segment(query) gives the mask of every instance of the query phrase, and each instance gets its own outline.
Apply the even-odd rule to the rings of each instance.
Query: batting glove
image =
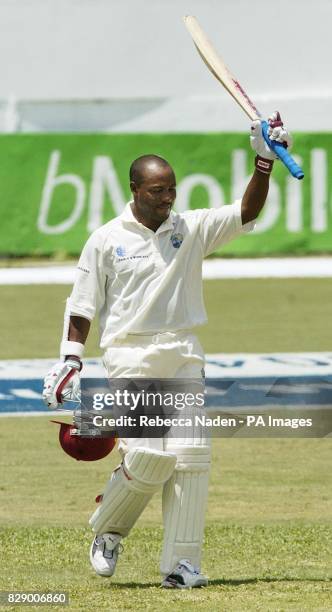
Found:
[[[250,141],[252,149],[256,152],[258,156],[264,159],[273,160],[277,159],[277,155],[270,149],[263,136],[260,120],[255,120],[251,125],[251,132]],[[288,151],[291,149],[293,141],[292,137],[288,131],[284,128],[279,112],[275,111],[268,119],[269,128],[268,133],[270,139],[281,143]]]
[[[43,393],[42,395],[44,403],[51,409],[56,409],[65,401],[71,400],[74,401],[80,401],[80,375],[79,373],[82,367],[82,362],[77,358],[73,357],[68,359],[64,362],[57,362],[46,375],[44,381]]]

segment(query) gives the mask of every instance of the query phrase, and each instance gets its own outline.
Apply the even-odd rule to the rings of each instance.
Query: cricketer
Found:
[[[193,329],[207,321],[202,295],[202,260],[216,249],[245,232],[252,230],[268,194],[269,178],[276,157],[262,136],[260,120],[252,123],[250,141],[256,154],[254,172],[241,200],[217,209],[202,209],[177,213],[172,210],[176,196],[176,177],[171,165],[159,155],[145,155],[135,160],[130,167],[130,184],[132,199],[121,214],[92,233],[84,247],[78,265],[75,283],[66,308],[60,360],[45,377],[43,397],[50,410],[61,406],[63,395],[79,384],[84,346],[92,318],[99,316],[104,365],[109,378],[201,378],[204,371],[204,354]],[[126,438],[120,440],[119,447],[122,461],[107,483],[100,503],[89,520],[94,536],[90,551],[90,561],[95,572],[102,576],[113,576],[122,543],[156,491],[162,487],[162,507],[164,535],[160,566],[163,588],[185,588],[206,586],[208,581],[201,568],[201,557],[210,463],[210,442],[204,436],[184,439],[169,436],[162,438]],[[290,149],[292,138],[282,124],[279,113],[275,112],[269,119],[269,137]]]

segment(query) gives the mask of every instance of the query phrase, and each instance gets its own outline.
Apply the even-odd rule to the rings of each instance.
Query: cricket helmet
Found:
[[[62,448],[68,455],[79,461],[93,461],[101,459],[107,456],[113,449],[116,443],[116,437],[100,438],[88,438],[80,436],[74,433],[75,429],[74,425],[68,423],[52,420],[51,422],[56,423],[60,425],[59,436],[59,441]]]

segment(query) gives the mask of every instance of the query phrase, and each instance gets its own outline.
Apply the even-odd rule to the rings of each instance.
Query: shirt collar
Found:
[[[133,214],[131,207],[133,201],[129,201],[126,205],[123,211],[120,216],[122,220],[128,223],[133,223],[140,226],[146,227],[138,221]],[[171,230],[174,228],[175,222],[174,216],[176,215],[171,210],[169,217],[163,222],[155,233],[155,234],[159,234],[165,231]]]

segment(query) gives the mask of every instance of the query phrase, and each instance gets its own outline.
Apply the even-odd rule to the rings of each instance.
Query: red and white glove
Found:
[[[65,362],[57,362],[46,375],[44,381],[43,394],[42,394],[44,403],[51,409],[56,409],[65,401],[71,400],[76,401],[80,401],[80,371],[82,368],[82,363],[79,358],[74,356],[68,358]]]
[[[276,155],[269,147],[264,139],[262,132],[261,124],[260,120],[254,120],[251,125],[251,132],[250,141],[252,149],[253,149],[261,159],[272,160],[278,159]],[[270,139],[282,143],[285,148],[289,151],[292,147],[293,141],[292,137],[288,131],[284,127],[279,112],[275,111],[268,119],[269,128],[268,133]]]

